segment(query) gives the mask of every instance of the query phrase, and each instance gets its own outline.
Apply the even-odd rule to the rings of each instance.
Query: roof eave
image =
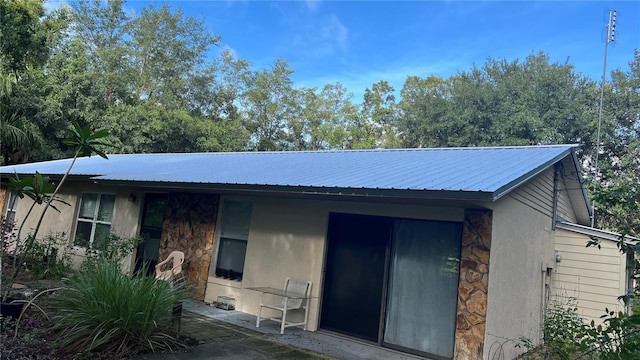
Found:
[[[577,175],[577,182],[579,186],[577,188],[571,187],[567,190],[572,200],[576,199],[580,199],[580,203],[584,204],[584,206],[577,206],[574,203],[574,209],[579,223],[585,225],[590,223],[593,212],[587,192],[583,184],[583,180],[579,166],[579,162],[575,150],[578,145],[574,145],[538,167],[498,189],[494,194],[492,201],[495,201],[541,173],[554,164],[561,161],[570,155],[572,164],[572,169]]]
[[[618,233],[603,230],[589,227],[565,221],[559,221],[556,223],[557,229],[558,228],[574,232],[601,239],[613,241],[617,242],[621,240],[622,235]],[[628,244],[633,245],[637,244],[640,240],[634,237],[628,236],[624,236],[624,242]]]
[[[485,201],[490,202],[493,197],[493,193],[477,191],[420,190],[406,189],[349,188],[337,187],[291,186],[243,184],[201,183],[161,182],[115,180],[106,180],[94,179],[94,182],[119,186],[131,186],[152,188],[173,189],[192,190],[260,192],[283,193],[310,195],[327,195],[357,197],[394,198],[413,198],[441,200]]]
[[[554,164],[565,158],[565,157],[571,153],[574,153],[573,147],[571,147],[535,168],[523,175],[504,185],[496,190],[493,197],[492,201],[495,201],[506,195],[521,185],[530,180]]]
[[[576,215],[578,219],[579,223],[585,225],[590,223],[593,216],[593,208],[590,202],[586,188],[583,186],[584,180],[579,165],[579,161],[576,152],[572,150],[572,158],[574,167],[573,168],[577,175],[577,181],[579,185],[579,188],[570,188],[568,191],[572,197],[581,199],[584,206],[580,206],[576,211]]]

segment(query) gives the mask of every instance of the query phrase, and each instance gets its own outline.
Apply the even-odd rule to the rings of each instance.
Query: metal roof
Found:
[[[208,153],[142,154],[113,154],[106,160],[97,156],[78,158],[71,172],[71,176],[87,176],[97,181],[187,184],[318,189],[354,189],[434,191],[440,193],[460,192],[476,199],[495,200],[560,160],[574,154],[575,145],[552,145],[546,146],[395,149],[324,151]],[[46,175],[63,175],[69,166],[71,159],[0,167],[0,173],[32,174],[36,171]]]

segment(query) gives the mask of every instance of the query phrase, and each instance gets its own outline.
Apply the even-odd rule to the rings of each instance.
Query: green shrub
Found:
[[[63,233],[51,233],[41,239],[34,241],[29,251],[24,253],[23,262],[24,266],[32,272],[33,276],[37,279],[58,279],[68,275],[71,269],[71,258],[68,252],[64,251],[67,243],[66,235]],[[63,248],[63,252],[58,250]]]
[[[554,303],[548,310],[543,325],[544,345],[544,352],[549,359],[573,359],[578,354],[590,350],[585,339],[587,335],[587,330],[582,318],[578,315],[577,308],[577,300],[574,298],[569,298],[563,304],[559,303]]]
[[[526,347],[533,353],[542,353],[543,359],[560,359],[564,360],[575,359],[587,360],[592,359],[604,360],[609,359],[621,360],[630,359],[640,359],[640,315],[629,315],[607,310],[606,314],[602,316],[602,323],[597,323],[593,321],[589,324],[585,324],[583,319],[578,315],[576,298],[569,298],[564,304],[556,303],[548,310],[543,325],[544,343],[540,349],[533,349],[530,341],[521,341],[522,345]]]
[[[127,257],[144,240],[138,236],[136,237],[124,238],[112,233],[103,241],[92,243],[92,247],[86,250],[86,257],[82,264],[82,271],[84,271],[99,264],[105,259],[116,263]]]
[[[118,261],[103,259],[95,260],[94,265],[66,280],[66,290],[54,298],[53,302],[54,314],[54,329],[57,333],[57,348],[60,353],[87,354],[91,352],[108,352],[120,357],[135,355],[140,352],[169,350],[182,346],[172,326],[172,310],[179,300],[185,297],[184,287],[179,284],[172,285],[168,282],[156,280],[143,274],[129,275],[122,273]]]
[[[603,325],[595,325],[593,321],[587,329],[588,339],[594,344],[592,352],[596,353],[598,359],[606,360],[607,359],[617,360],[622,359],[640,359],[640,319],[638,315],[628,315],[621,312],[607,311],[607,314],[603,316]]]

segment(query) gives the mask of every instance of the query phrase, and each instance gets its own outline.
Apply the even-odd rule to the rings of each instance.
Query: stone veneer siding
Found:
[[[183,270],[190,281],[190,285],[194,287],[194,298],[198,300],[204,299],[213,247],[214,233],[220,197],[216,195],[183,193],[170,193],[168,197],[168,204],[165,210],[160,246],[160,260],[165,259],[171,251],[177,250],[185,252],[185,262],[183,266]]]
[[[489,273],[489,267],[492,221],[492,210],[466,209],[463,229],[457,311],[454,359],[459,360],[471,360],[482,359],[485,330]]]
[[[7,189],[4,188],[0,188],[0,215],[1,213],[3,217],[5,214],[6,197],[8,193]]]

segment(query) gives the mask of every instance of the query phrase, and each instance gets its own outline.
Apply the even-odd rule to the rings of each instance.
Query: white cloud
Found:
[[[348,36],[349,32],[346,26],[345,27],[335,14],[332,14],[329,20],[329,22],[322,27],[321,32],[323,39],[329,40],[337,45],[342,51],[346,52],[348,45]]]
[[[308,10],[312,12],[313,12],[317,11],[320,6],[321,2],[321,0],[305,0],[305,4]]]
[[[289,48],[285,50],[292,53],[288,56],[291,58],[315,59],[328,57],[340,52],[347,53],[349,48],[349,30],[340,20],[335,14],[322,18],[314,17],[313,20],[305,23],[297,23],[291,26]]]
[[[227,51],[231,54],[233,58],[237,59],[239,58],[236,49],[228,45],[229,44],[224,44],[221,49],[220,52],[221,53],[225,51]]]

